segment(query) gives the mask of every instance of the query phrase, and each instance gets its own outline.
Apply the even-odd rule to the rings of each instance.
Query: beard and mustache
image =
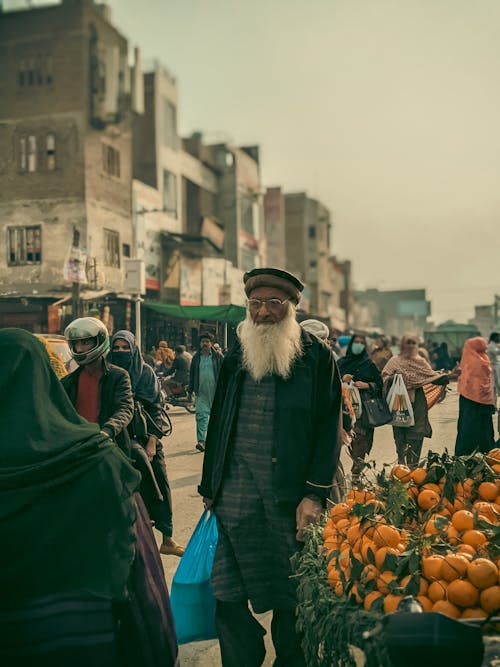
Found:
[[[243,353],[243,366],[257,383],[266,375],[273,374],[285,379],[289,378],[293,364],[302,353],[301,328],[295,318],[295,309],[288,303],[288,310],[283,320],[274,324],[255,324],[247,311],[246,319],[240,325],[238,333]]]

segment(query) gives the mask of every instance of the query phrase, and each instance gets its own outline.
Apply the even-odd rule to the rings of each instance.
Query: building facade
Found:
[[[130,255],[133,239],[131,219],[132,171],[132,115],[141,108],[138,63],[130,70],[127,41],[112,25],[105,10],[89,0],[64,0],[61,5],[3,13],[0,22],[0,94],[2,98],[0,109],[0,247],[6,250],[0,254],[0,327],[14,321],[34,330],[44,330],[47,326],[47,305],[67,297],[72,281],[68,280],[67,261],[71,248],[78,241],[81,261],[86,264],[86,277],[75,283],[94,291],[120,292],[124,273],[123,259]]]

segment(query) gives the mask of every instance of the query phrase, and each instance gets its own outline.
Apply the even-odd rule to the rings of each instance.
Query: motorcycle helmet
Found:
[[[76,362],[80,366],[88,364],[103,356],[109,351],[110,345],[109,335],[106,327],[99,319],[92,317],[83,317],[75,320],[68,325],[65,330],[64,335],[68,343],[72,357]],[[77,352],[74,347],[75,343],[85,339],[93,339],[93,345],[88,351],[82,352]]]

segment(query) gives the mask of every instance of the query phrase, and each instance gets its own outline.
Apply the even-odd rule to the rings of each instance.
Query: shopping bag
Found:
[[[378,427],[392,422],[393,417],[386,401],[380,396],[371,396],[363,400],[363,407],[370,426],[374,427]]]
[[[346,387],[354,412],[356,419],[360,419],[362,412],[362,406],[360,394],[358,389],[352,381],[343,385]]]
[[[177,639],[179,644],[216,638],[215,617],[215,599],[210,582],[211,574],[218,537],[216,519],[215,515],[210,510],[205,510],[200,519],[189,541],[184,554],[178,566],[173,579],[171,591],[171,604],[176,627]]]
[[[414,415],[412,405],[405,385],[402,376],[396,373],[391,391],[388,395],[388,402],[389,408],[392,414],[392,425],[399,427],[410,427],[414,425]]]

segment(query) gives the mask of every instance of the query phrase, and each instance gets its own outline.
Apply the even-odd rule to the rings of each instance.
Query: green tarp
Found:
[[[183,306],[172,304],[164,304],[153,302],[144,302],[143,306],[160,314],[167,316],[187,319],[202,320],[237,323],[245,319],[246,311],[245,307],[234,305],[210,306]]]

